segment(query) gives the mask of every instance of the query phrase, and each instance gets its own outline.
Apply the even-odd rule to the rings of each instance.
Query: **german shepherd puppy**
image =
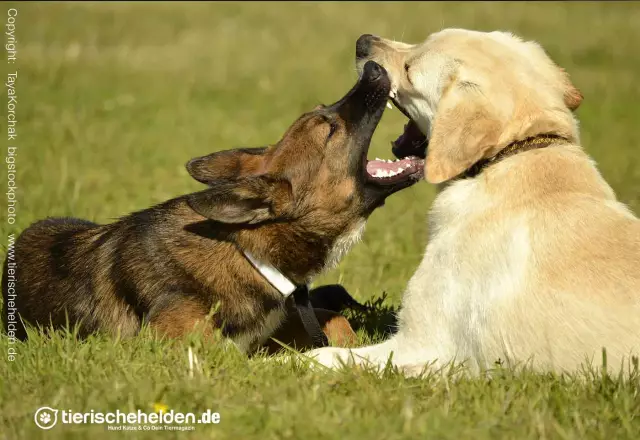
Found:
[[[357,84],[341,100],[330,106],[320,106],[297,119],[275,146],[224,151],[191,160],[186,166],[191,176],[209,187],[129,215],[112,224],[102,225],[74,218],[49,218],[29,226],[16,242],[16,268],[9,271],[5,261],[3,277],[4,317],[6,329],[22,340],[27,336],[22,323],[10,321],[12,309],[26,322],[56,328],[76,324],[81,337],[98,330],[129,337],[136,334],[143,323],[172,338],[188,333],[198,322],[206,322],[205,331],[217,328],[247,353],[261,346],[283,322],[287,309],[285,297],[258,272],[246,257],[247,251],[257,260],[274,267],[296,285],[304,285],[326,268],[334,266],[360,236],[368,216],[390,195],[422,179],[422,167],[383,161],[366,161],[370,140],[386,106],[390,88],[389,76],[380,65],[368,62]],[[15,292],[6,286],[13,279]]]

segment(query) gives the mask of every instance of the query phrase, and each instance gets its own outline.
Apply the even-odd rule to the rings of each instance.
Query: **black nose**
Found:
[[[356,58],[360,59],[368,57],[370,54],[373,42],[379,40],[379,38],[373,35],[369,34],[362,34],[358,39],[356,43]]]
[[[362,80],[369,82],[373,82],[379,79],[382,75],[385,69],[379,65],[375,62],[370,60],[366,62],[363,69]]]

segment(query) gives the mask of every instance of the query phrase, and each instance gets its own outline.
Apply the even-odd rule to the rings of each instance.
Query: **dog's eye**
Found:
[[[410,84],[411,84],[411,79],[409,73],[409,71],[410,67],[408,63],[405,63],[404,65],[405,75]]]
[[[328,120],[327,123],[329,124],[330,128],[330,130],[327,139],[328,140],[330,139],[337,129],[338,125],[337,124],[334,120]]]
[[[337,131],[338,127],[338,122],[333,118],[327,115],[321,114],[323,115],[318,115],[320,116],[319,127],[322,126],[324,131],[324,124],[328,124],[329,126],[329,131],[325,140],[325,143],[329,141],[333,134]]]

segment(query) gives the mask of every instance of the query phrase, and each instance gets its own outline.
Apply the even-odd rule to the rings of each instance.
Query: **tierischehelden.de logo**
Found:
[[[48,407],[42,407],[36,410],[34,417],[35,425],[44,430],[50,429],[57,425],[106,425],[107,430],[138,431],[153,431],[168,430],[189,431],[194,430],[197,424],[219,424],[221,419],[220,414],[209,409],[197,415],[193,413],[185,413],[169,410],[164,404],[154,404],[155,412],[144,412],[140,409],[136,412],[123,412],[119,410],[115,412],[97,412],[93,410],[86,412],[75,412],[71,410],[61,410]]]

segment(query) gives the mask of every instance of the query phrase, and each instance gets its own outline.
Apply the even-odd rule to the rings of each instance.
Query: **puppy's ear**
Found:
[[[439,183],[452,179],[466,170],[483,158],[496,153],[498,143],[503,124],[498,117],[492,110],[492,105],[488,101],[484,94],[477,90],[462,90],[455,85],[441,100],[432,127],[425,166],[425,172],[426,180],[431,183]]]
[[[262,175],[256,176],[242,177],[238,179],[223,179],[208,182],[211,187],[206,190],[188,195],[187,202],[192,209],[206,218],[223,223],[232,224],[255,224],[270,220],[285,218],[291,207],[292,199],[291,188],[288,181]]]
[[[208,184],[226,179],[234,179],[246,176],[261,174],[264,172],[264,155],[268,148],[265,146],[260,148],[242,148],[218,152],[205,156],[195,158],[189,161],[186,165],[187,170],[194,179],[202,183]]]

